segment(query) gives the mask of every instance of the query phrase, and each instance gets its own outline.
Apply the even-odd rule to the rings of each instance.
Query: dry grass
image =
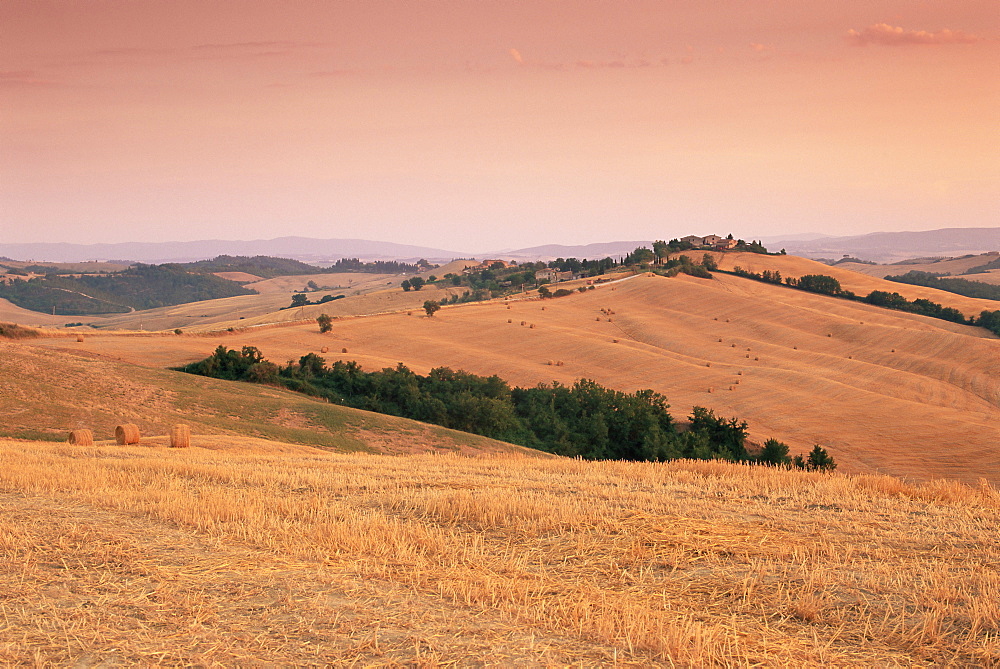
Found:
[[[714,462],[661,464],[432,456],[391,457],[231,452],[130,447],[79,449],[60,444],[0,442],[0,585],[3,628],[0,662],[15,664],[341,664],[435,666],[451,663],[728,666],[912,666],[918,664],[982,666],[1000,662],[1000,552],[995,537],[1000,505],[995,490],[939,482],[916,487],[885,476],[830,476],[751,468]]]

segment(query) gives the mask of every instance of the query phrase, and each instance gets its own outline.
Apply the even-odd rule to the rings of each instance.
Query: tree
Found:
[[[320,290],[319,286],[317,285],[315,281],[311,280],[309,280],[306,285],[306,288],[311,291],[315,292]]]
[[[423,307],[428,317],[431,317],[441,308],[439,302],[432,300],[428,300],[424,302]]]
[[[425,280],[420,277],[414,277],[409,280],[409,282],[413,290],[417,291],[421,290],[425,284]]]
[[[404,291],[410,291],[412,286],[410,280],[405,280],[401,283],[401,287],[402,287]]]
[[[702,265],[705,269],[710,271],[714,271],[718,270],[718,266],[713,256],[706,252],[703,256]]]
[[[837,466],[832,457],[828,455],[826,450],[816,444],[808,456],[806,462],[806,468],[810,470],[821,471],[833,471]]]
[[[549,298],[552,294],[549,288],[545,285],[541,285],[538,289],[539,295],[543,298]]]
[[[299,307],[304,306],[308,304],[308,299],[305,294],[300,293],[293,295],[291,302],[291,307]]]
[[[659,264],[669,255],[670,251],[669,245],[664,240],[658,240],[653,242],[652,247],[656,262]]]
[[[332,331],[332,318],[328,315],[324,313],[319,315],[316,319],[321,333],[326,333]]]
[[[787,445],[771,437],[764,443],[763,448],[758,458],[758,461],[765,464],[780,465],[786,465],[791,464],[791,459],[788,454],[789,448]]]

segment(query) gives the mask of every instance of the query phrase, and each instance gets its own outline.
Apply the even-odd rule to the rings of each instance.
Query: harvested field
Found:
[[[217,345],[259,347],[268,359],[281,363],[327,346],[371,370],[405,363],[420,374],[441,365],[485,375],[497,374],[512,384],[526,386],[554,380],[569,384],[582,376],[627,392],[648,387],[667,395],[676,418],[688,416],[692,406],[707,406],[720,415],[746,420],[757,443],[773,437],[789,443],[793,453],[806,452],[816,443],[829,450],[846,472],[879,472],[921,479],[941,477],[973,482],[981,476],[1000,483],[1000,448],[996,438],[1000,415],[1000,341],[987,331],[720,274],[714,279],[642,277],[547,302],[544,313],[536,300],[445,307],[432,318],[409,318],[404,314],[337,320],[331,334],[320,335],[314,323],[200,337],[88,337],[79,349],[153,366],[179,365],[206,357]],[[709,393],[708,389],[728,389],[738,372],[742,382],[732,391]],[[65,346],[54,340],[40,340],[30,346]],[[566,362],[563,367],[545,365],[548,360]],[[603,316],[613,310],[613,323]]]
[[[771,666],[988,666],[1000,662],[1000,553],[994,534],[1000,519],[997,491],[940,483],[913,487],[887,477],[806,474],[709,462],[658,464],[429,456],[394,457],[100,446],[83,450],[63,444],[0,441],[0,587],[5,596],[0,663],[15,665],[398,665]]]

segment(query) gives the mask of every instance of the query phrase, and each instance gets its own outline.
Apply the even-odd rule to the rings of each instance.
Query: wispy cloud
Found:
[[[844,38],[851,44],[858,46],[865,46],[872,44],[887,46],[969,44],[981,41],[978,36],[959,30],[943,29],[935,32],[920,30],[909,30],[884,23],[879,23],[860,30],[850,29]]]
[[[520,64],[524,64],[524,60],[522,56],[518,50],[514,48],[510,48],[509,52],[514,61]]]
[[[7,88],[32,87],[45,87],[58,85],[57,81],[46,79],[40,76],[33,70],[18,70],[16,71],[0,71],[0,87]]]

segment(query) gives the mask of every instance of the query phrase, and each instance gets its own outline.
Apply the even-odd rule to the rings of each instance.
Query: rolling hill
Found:
[[[526,386],[554,380],[569,384],[582,376],[619,390],[653,389],[667,395],[679,419],[697,405],[749,421],[752,439],[778,438],[802,453],[817,443],[831,452],[845,471],[887,473],[907,477],[1000,480],[1000,455],[995,430],[1000,421],[1000,340],[984,330],[719,274],[714,280],[641,276],[553,301],[519,300],[447,307],[430,319],[415,311],[336,320],[332,334],[321,335],[313,322],[180,337],[90,336],[82,344],[58,339],[39,340],[31,346],[68,347],[161,368],[200,360],[220,344],[236,348],[251,344],[279,364],[328,347],[323,358],[356,360],[370,370],[403,362],[421,374],[441,365],[485,375],[498,374],[512,384]],[[851,289],[861,293],[888,285],[974,312],[991,303],[885,281],[829,267]],[[825,268],[808,260],[786,257],[727,254],[724,261],[753,269],[756,262],[792,275]],[[391,308],[389,297],[415,294],[398,291],[366,297]]]
[[[90,428],[98,440],[114,440],[114,426],[128,421],[137,425],[141,433],[155,438],[142,442],[163,444],[172,424],[190,424],[196,445],[209,448],[246,438],[346,452],[400,453],[440,449],[473,453],[535,453],[516,446],[408,420],[340,407],[273,388],[248,386],[133,365],[110,358],[60,349],[35,348],[0,341],[0,414],[4,415],[0,436],[64,441],[71,429]]]

